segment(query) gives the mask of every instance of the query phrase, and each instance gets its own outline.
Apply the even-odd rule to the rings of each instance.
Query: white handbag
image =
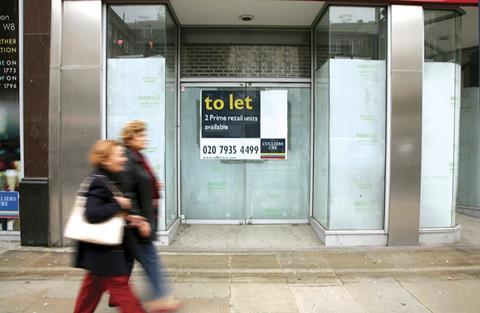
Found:
[[[85,214],[86,206],[86,199],[85,194],[88,190],[93,180],[93,177],[86,177],[82,183],[73,206],[71,214],[65,226],[64,237],[84,242],[92,243],[100,245],[118,245],[122,243],[125,223],[125,219],[122,214],[118,214],[103,222],[97,223],[89,223],[86,218]],[[116,187],[103,176],[98,175],[94,177],[100,177],[115,196],[122,196]]]

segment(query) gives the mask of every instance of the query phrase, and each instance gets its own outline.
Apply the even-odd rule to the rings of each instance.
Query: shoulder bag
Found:
[[[104,176],[96,175],[93,177],[89,177],[85,178],[81,185],[74,203],[71,214],[65,226],[64,237],[84,242],[92,243],[100,245],[120,245],[123,240],[123,236],[125,221],[123,214],[117,214],[104,222],[96,223],[89,223],[86,218],[85,214],[87,201],[85,194],[88,190],[92,182],[94,177],[98,177],[103,180],[108,189],[116,196],[122,196],[121,192]]]

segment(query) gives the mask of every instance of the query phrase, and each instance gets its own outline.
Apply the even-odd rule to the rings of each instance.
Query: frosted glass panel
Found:
[[[140,58],[136,59],[109,59],[107,64],[108,68],[107,77],[107,138],[120,139],[121,130],[127,121],[134,120],[142,120],[146,123],[150,143],[145,152],[160,180],[164,181],[165,177],[164,167],[165,161],[164,149],[165,145],[165,58]]]
[[[330,71],[330,91],[329,95],[330,103],[330,229],[383,229],[384,221],[385,146],[386,96],[386,61],[366,60],[340,59],[329,61]]]
[[[315,188],[313,214],[314,218],[320,222],[324,227],[328,228],[328,186],[329,178],[328,174],[329,168],[329,117],[329,62],[327,62],[316,72],[315,123],[315,150],[314,157],[315,161],[314,178],[314,184]]]
[[[421,227],[451,227],[454,207],[456,161],[458,152],[456,136],[458,136],[459,101],[458,97],[460,90],[459,78],[460,66],[452,63],[426,62],[424,66],[422,122],[422,166],[421,197],[421,216],[420,223]]]
[[[480,207],[480,193],[479,189],[480,183],[480,143],[479,139],[480,133],[480,103],[479,96],[480,90],[478,87],[462,88],[461,105],[460,137],[459,162],[459,168],[458,193],[457,200],[459,206],[476,207]]]
[[[306,88],[278,88],[288,92],[288,158],[284,160],[272,160],[248,163],[246,170],[247,180],[246,191],[252,190],[251,204],[252,212],[247,218],[260,219],[309,219],[309,188],[310,122],[310,90]]]

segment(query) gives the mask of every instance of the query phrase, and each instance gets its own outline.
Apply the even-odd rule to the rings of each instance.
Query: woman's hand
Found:
[[[131,200],[127,198],[123,197],[114,197],[114,198],[119,204],[122,208],[123,209],[130,209],[131,207]]]
[[[142,237],[149,237],[151,233],[151,228],[149,223],[147,222],[145,217],[138,215],[128,215],[126,218],[127,222],[128,220],[128,225],[132,227],[136,227]]]
[[[142,216],[138,215],[128,215],[127,214],[126,219],[129,223],[128,224],[133,227],[138,227],[142,222],[146,221],[146,218]]]
[[[151,228],[149,223],[145,221],[141,223],[140,224],[138,227],[139,232],[142,237],[149,237],[151,233]]]

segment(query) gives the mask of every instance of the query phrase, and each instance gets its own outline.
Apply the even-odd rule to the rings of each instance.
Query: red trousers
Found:
[[[142,307],[139,300],[132,291],[128,283],[129,275],[113,276],[103,276],[87,273],[84,279],[76,301],[74,313],[93,313],[99,302],[104,291],[108,291],[113,302],[117,304],[119,310],[123,313],[145,313],[145,311]]]

